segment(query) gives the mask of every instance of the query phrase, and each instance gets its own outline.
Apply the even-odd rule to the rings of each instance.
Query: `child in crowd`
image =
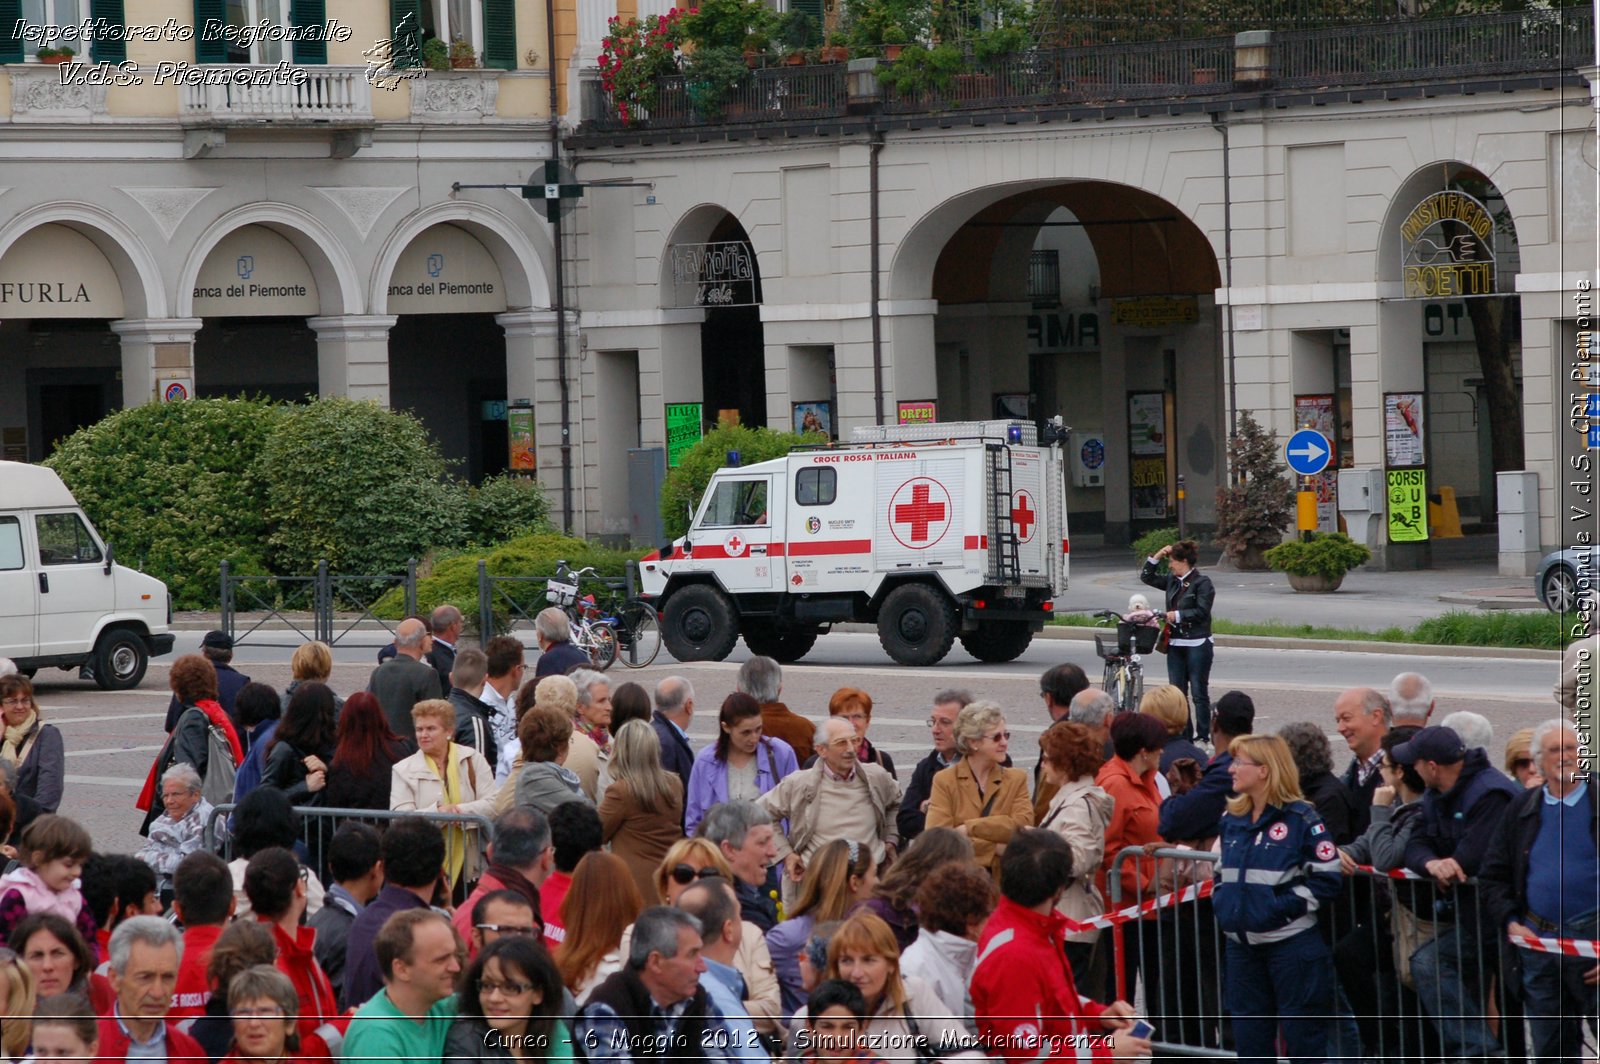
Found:
[[[93,846],[90,835],[79,823],[63,816],[47,814],[38,818],[25,829],[20,839],[19,852],[20,867],[0,877],[0,941],[9,938],[11,931],[30,913],[53,912],[74,923],[92,952],[96,952],[96,924],[80,891],[80,874]]]
[[[808,998],[806,1028],[796,1036],[801,1059],[819,1064],[884,1064],[869,1047],[864,1037],[868,1007],[862,991],[855,984],[842,980],[827,980],[817,985]]]
[[[32,1024],[32,1060],[90,1060],[98,1056],[98,1026],[89,1002],[80,995],[68,993],[51,996],[39,1004]]]

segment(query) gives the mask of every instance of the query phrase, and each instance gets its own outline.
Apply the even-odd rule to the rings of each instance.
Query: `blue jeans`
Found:
[[[1492,945],[1487,950],[1481,949],[1476,935],[1459,927],[1443,927],[1438,935],[1418,949],[1410,960],[1417,997],[1439,1034],[1445,1056],[1452,1060],[1465,1059],[1502,1058],[1504,1054],[1487,1024],[1481,995],[1486,983],[1497,972],[1496,952]]]
[[[1209,741],[1211,708],[1208,686],[1215,645],[1208,641],[1200,646],[1169,646],[1167,661],[1169,682],[1190,696],[1193,712],[1193,721],[1184,729],[1183,738],[1191,740],[1197,737],[1202,741]]]
[[[1525,1012],[1531,1028],[1533,1059],[1541,1064],[1554,1064],[1579,1061],[1583,1049],[1582,1023],[1585,1016],[1593,1023],[1600,1022],[1600,986],[1584,983],[1583,976],[1597,965],[1593,959],[1520,950]],[[1557,932],[1536,931],[1539,936],[1594,940],[1600,923],[1600,913],[1564,922]]]
[[[1226,964],[1222,990],[1226,1009],[1230,1015],[1239,1064],[1277,1064],[1276,1038],[1280,1025],[1290,1061],[1320,1064],[1329,1058],[1335,1035],[1336,998],[1331,954],[1316,929],[1312,928],[1283,941],[1262,945],[1247,945],[1229,940],[1226,944]]]

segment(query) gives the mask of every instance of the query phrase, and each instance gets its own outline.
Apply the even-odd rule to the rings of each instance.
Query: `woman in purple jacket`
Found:
[[[731,800],[756,800],[797,769],[797,759],[792,747],[782,739],[763,737],[760,704],[750,695],[735,691],[724,700],[719,715],[719,735],[715,743],[707,746],[696,756],[690,776],[685,812],[685,833],[692,837],[708,810],[719,803]]]

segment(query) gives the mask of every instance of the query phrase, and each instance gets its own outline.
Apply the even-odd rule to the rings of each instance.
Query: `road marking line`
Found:
[[[121,754],[159,752],[165,744],[160,745],[97,749],[89,750],[72,750],[65,753],[65,757],[76,757],[99,756]]]
[[[123,714],[70,718],[48,717],[45,722],[56,726],[74,724],[113,721],[122,721],[153,718],[165,718],[166,712],[158,712]]]
[[[138,779],[105,777],[71,774],[66,774],[63,778],[65,782],[80,785],[123,787],[133,789],[141,789],[146,781]]]

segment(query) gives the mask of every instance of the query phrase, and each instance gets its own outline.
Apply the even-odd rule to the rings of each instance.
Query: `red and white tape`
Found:
[[[1430,879],[1430,877],[1424,876],[1404,868],[1397,868],[1386,871],[1381,871],[1370,865],[1358,864],[1354,866],[1357,871],[1372,875],[1394,879],[1421,881]]]
[[[1068,933],[1079,933],[1091,930],[1108,928],[1139,919],[1156,911],[1200,898],[1212,896],[1215,880],[1207,879],[1199,883],[1188,886],[1179,891],[1161,895],[1111,913],[1106,913],[1082,922],[1067,920],[1066,925]]]
[[[1532,951],[1595,959],[1600,959],[1600,942],[1589,940],[1577,940],[1508,934],[1508,939],[1517,946]]]

